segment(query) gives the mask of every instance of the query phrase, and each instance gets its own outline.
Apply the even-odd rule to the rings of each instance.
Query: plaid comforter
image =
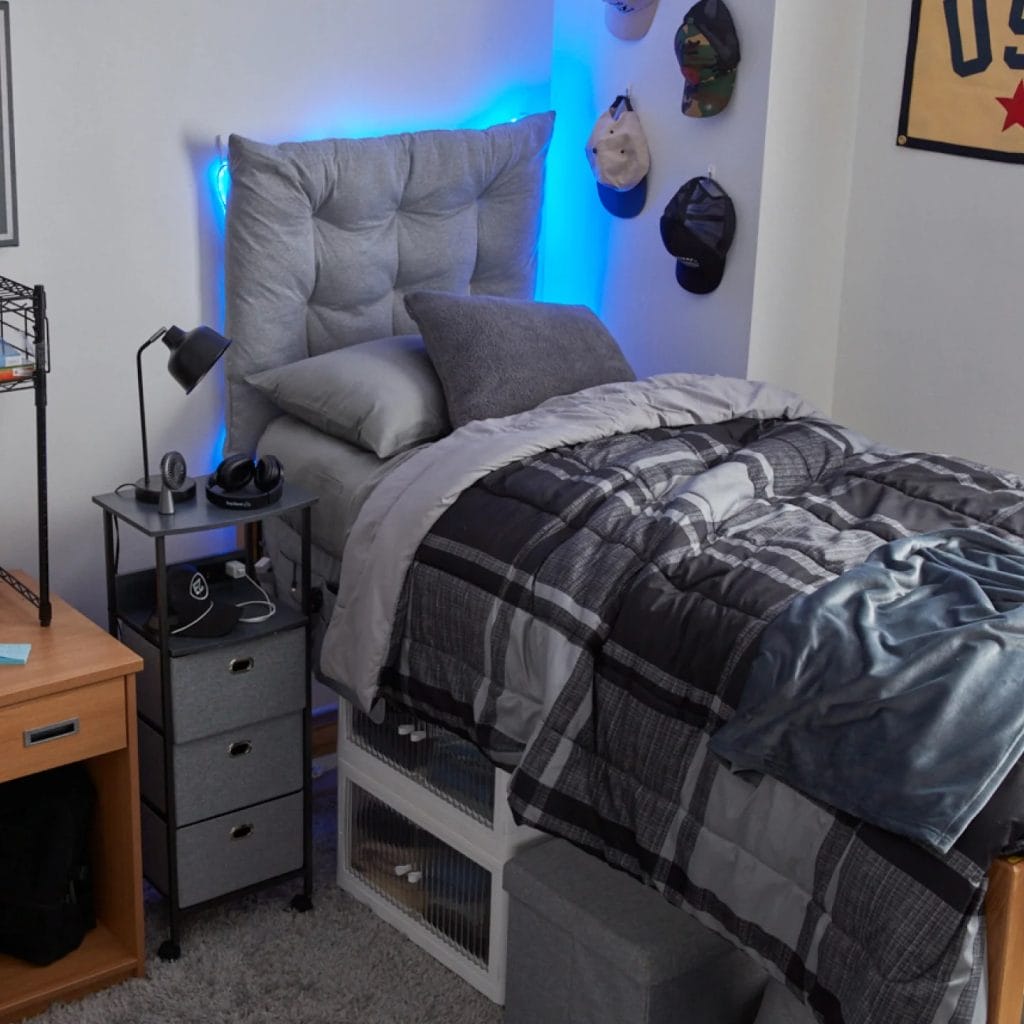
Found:
[[[514,768],[510,799],[520,820],[568,839],[633,874],[746,949],[805,999],[821,1020],[875,1024],[983,1021],[985,838],[970,832],[946,855],[936,854],[808,799],[771,778],[733,774],[708,750],[708,738],[734,711],[762,629],[795,597],[833,579],[887,540],[946,527],[975,525],[1024,537],[1024,493],[1018,480],[957,459],[885,451],[822,418],[755,415],[697,424],[655,426],[548,448],[492,470],[466,489],[424,536],[405,575],[380,681],[381,692],[471,738],[497,762]]]

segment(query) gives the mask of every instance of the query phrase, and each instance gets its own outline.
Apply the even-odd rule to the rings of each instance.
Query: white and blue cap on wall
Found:
[[[598,194],[604,207],[615,216],[629,218],[636,216],[645,204],[647,192],[647,176],[650,169],[650,153],[642,125],[627,96],[619,95],[596,122],[587,143],[586,154],[597,183]]]
[[[612,34],[623,40],[637,40],[646,35],[652,23],[659,0],[604,0],[606,7],[605,17],[607,27]]]

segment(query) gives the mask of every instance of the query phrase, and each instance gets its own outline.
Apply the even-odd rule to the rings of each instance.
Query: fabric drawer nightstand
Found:
[[[685,912],[669,905],[658,893],[559,839],[522,850],[505,868],[504,881],[510,900],[505,1024],[751,1024],[755,1019],[766,979],[765,973],[745,954],[699,924]]]

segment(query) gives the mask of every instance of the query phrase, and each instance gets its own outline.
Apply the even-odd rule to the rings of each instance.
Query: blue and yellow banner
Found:
[[[913,0],[904,86],[897,145],[1012,162],[1024,162],[1024,0]]]

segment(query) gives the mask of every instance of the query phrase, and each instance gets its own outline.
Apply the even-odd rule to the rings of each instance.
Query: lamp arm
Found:
[[[139,407],[145,484],[148,488],[150,475],[148,461],[148,452],[144,398],[142,363],[142,354],[144,350],[157,341],[166,333],[167,327],[162,327],[143,343],[137,351],[137,371]]]

